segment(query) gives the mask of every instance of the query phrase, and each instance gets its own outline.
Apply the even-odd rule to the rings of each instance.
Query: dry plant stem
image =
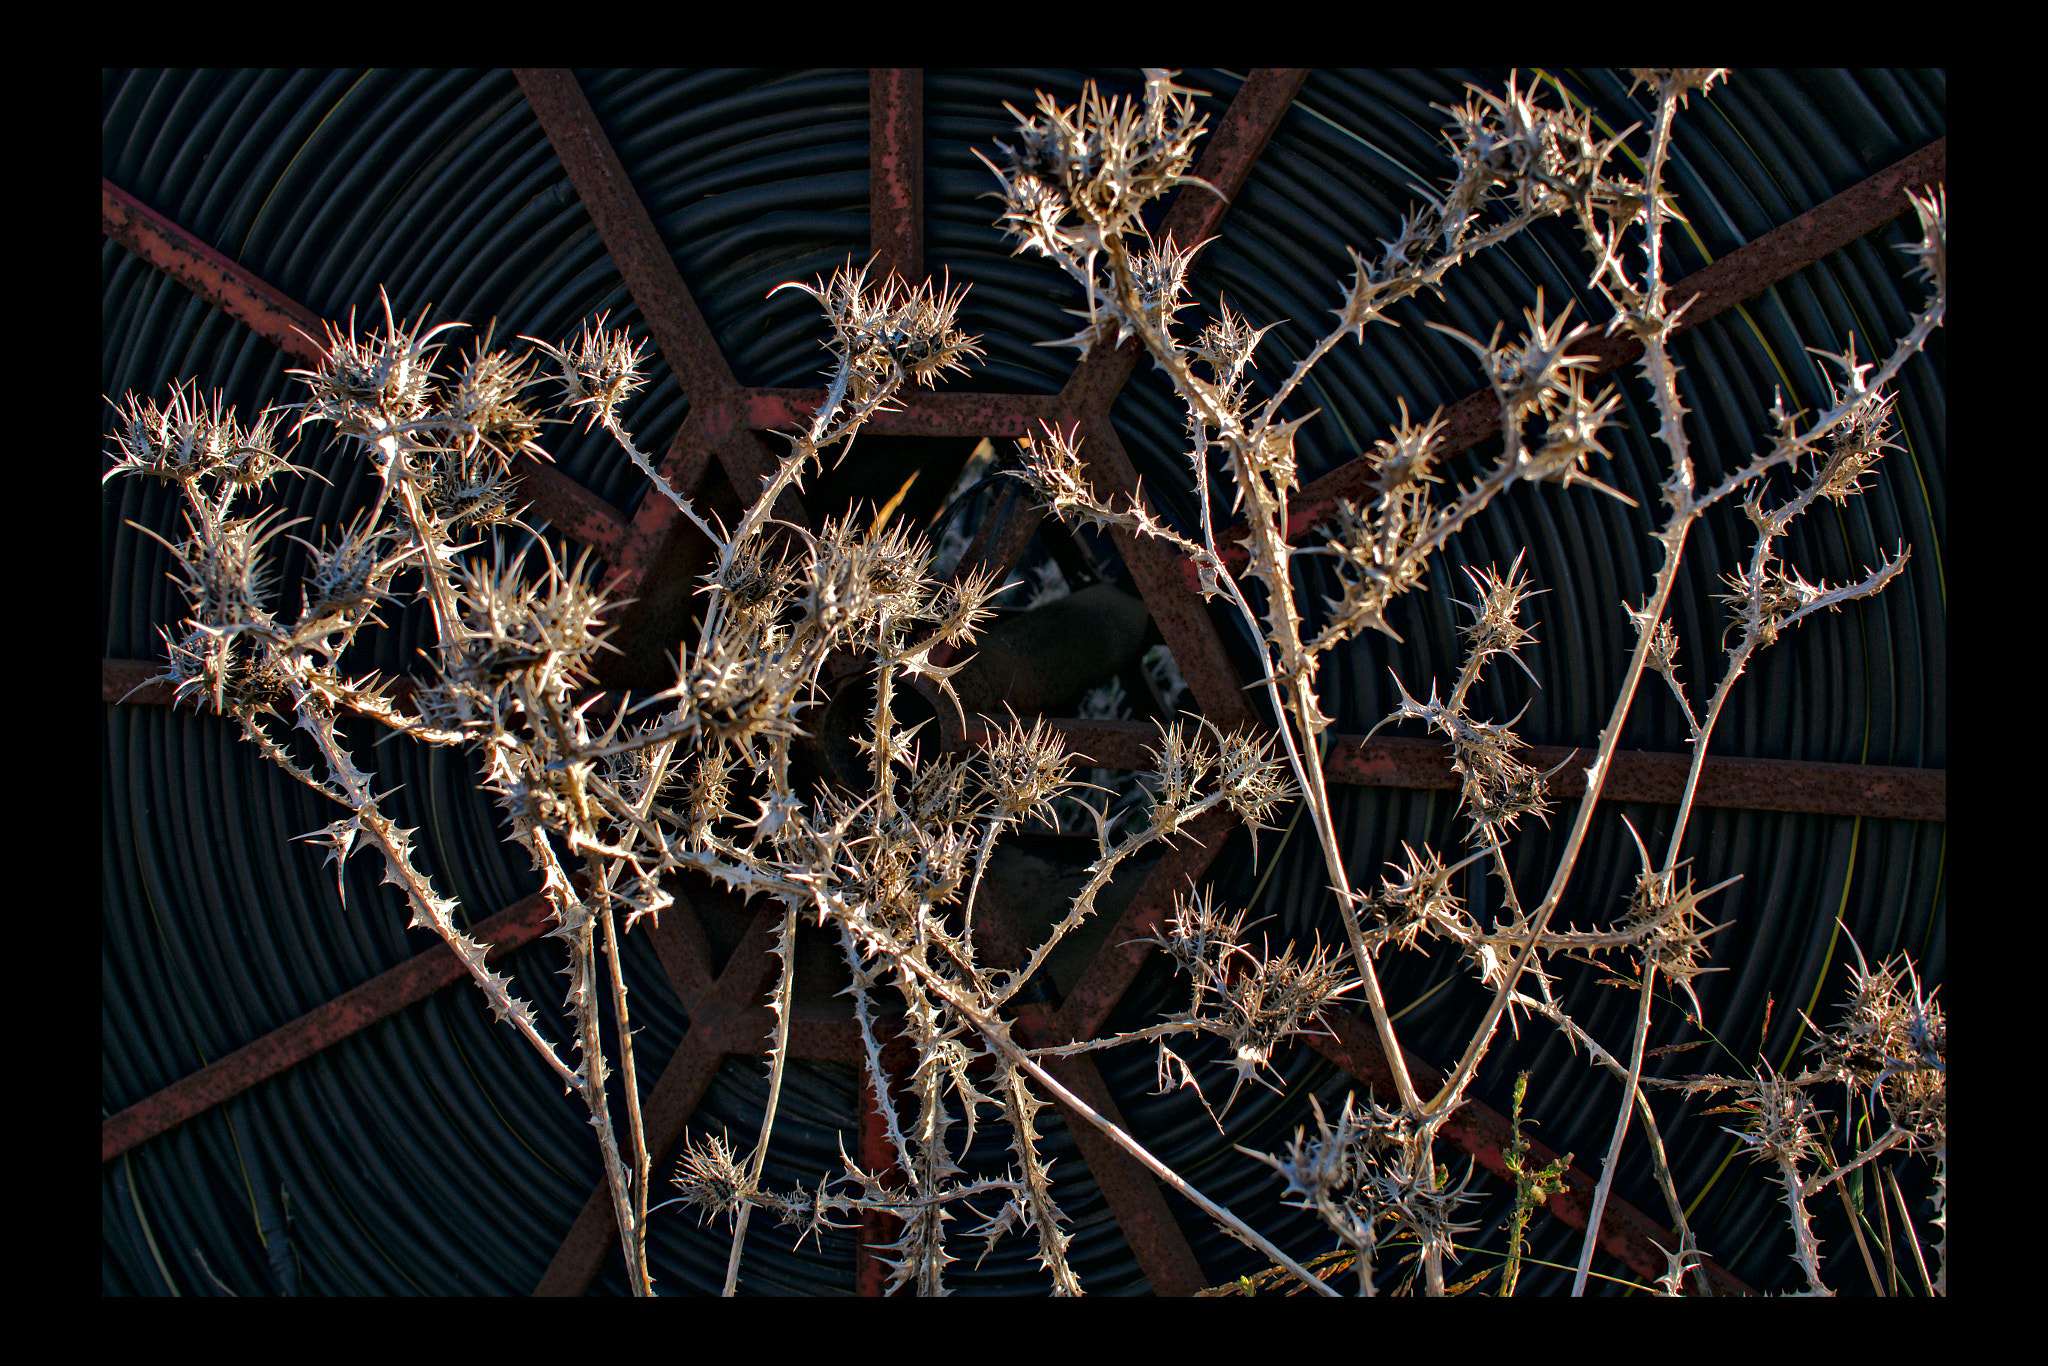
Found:
[[[594,943],[594,917],[581,902],[560,865],[543,827],[533,826],[527,837],[543,876],[543,887],[562,927],[554,933],[566,939],[570,952],[568,1004],[574,1014],[583,1061],[579,1072],[580,1088],[600,1144],[601,1156],[628,1267],[636,1295],[651,1295],[632,1181],[621,1157],[605,1090],[607,1067],[603,1051]]]
[[[769,1093],[749,1175],[749,1188],[758,1191],[775,1119],[788,1053],[791,995],[793,987],[797,907],[793,901],[787,903],[774,951],[782,961],[772,1005],[777,1021],[771,1052]],[[752,1203],[745,1203],[737,1216],[722,1293],[722,1297],[735,1297]],[[878,1088],[885,1084],[878,1070]]]
[[[1820,1274],[1818,1242],[1811,1229],[1810,1216],[1804,1203],[1809,1193],[1802,1189],[1796,1163],[1781,1155],[1776,1161],[1784,1188],[1789,1220],[1795,1239],[1795,1257],[1807,1277],[1809,1294],[1831,1298],[1834,1293],[1824,1285]]]
[[[332,717],[298,684],[300,727],[311,734],[339,790],[323,784],[295,765],[272,743],[266,743],[273,759],[293,775],[350,810],[361,830],[370,837],[386,861],[387,879],[398,884],[412,907],[416,923],[439,934],[485,993],[497,1018],[506,1019],[536,1048],[565,1085],[574,1090],[580,1083],[581,1070],[568,1067],[534,1025],[530,1007],[508,995],[505,979],[487,969],[485,947],[459,931],[425,878],[410,866],[409,845],[395,825],[381,813],[369,788],[367,776],[355,767],[339,744]],[[268,741],[259,728],[250,725],[255,734]]]
[[[1229,414],[1208,400],[1172,340],[1146,325],[1140,335],[1200,419],[1198,426],[1230,433],[1230,466],[1250,505],[1246,518],[1256,543],[1254,562],[1275,566],[1265,580],[1271,596],[1265,630],[1236,580],[1225,574],[1216,578],[1261,646],[1262,680],[1280,723],[1279,736],[1313,822],[1377,1034],[1404,1108],[1419,1110],[1420,1101],[1357,918],[1347,871],[1342,864],[1321,763],[1304,762],[1302,747],[1313,747],[1328,723],[1318,712],[1310,678],[1314,665],[1303,656],[1287,565],[1293,550],[1286,537],[1286,489],[1272,490],[1242,456],[1245,443],[1262,439],[1267,416],[1249,436]],[[1206,460],[1198,453],[1195,466],[1197,486],[1202,488],[1203,541],[1212,563],[1221,563],[1206,485]],[[1276,649],[1289,674],[1285,697],[1270,653]],[[1318,351],[1319,355],[1348,329],[1338,329]],[[1277,413],[1277,404],[1268,404],[1268,414]]]
[[[1756,458],[1697,499],[1694,505],[1702,511],[1733,495],[1779,465],[1787,465],[1812,452],[1814,442],[1833,431],[1865,404],[1865,394],[1852,393],[1816,420],[1805,433],[1783,435],[1770,452]],[[1906,363],[1919,353],[1935,330],[1944,325],[1946,297],[1945,286],[1934,292],[1907,335],[1895,346],[1889,358],[1860,384],[1865,393],[1879,393],[1889,386]]]
[[[1880,1168],[1872,1184],[1876,1187],[1879,1218],[1879,1235],[1886,1265],[1885,1293],[1896,1296],[1901,1290],[1901,1277],[1895,1252],[1895,1242],[1889,1204],[1885,1199],[1881,1180],[1888,1170]],[[1847,1182],[1837,1187],[1837,1191],[1852,1218],[1852,1226],[1860,1233],[1865,1220],[1858,1209],[1849,1206]]]
[[[1877,1297],[1884,1298],[1889,1297],[1883,1278],[1879,1274],[1869,1248],[1862,1226],[1862,1218],[1849,1200],[1846,1184],[1836,1186],[1837,1194],[1847,1219],[1870,1284]],[[1882,1196],[1879,1209],[1883,1209]]]
[[[902,1132],[894,1103],[889,1097],[887,1081],[868,988],[875,984],[875,978],[867,966],[851,925],[843,919],[838,922],[842,946],[854,975],[853,1003],[864,1055],[864,1064],[869,1084],[875,1088],[877,1113],[882,1119],[894,1162],[906,1180],[914,1179],[909,1141]]]
[[[1523,971],[1529,966],[1558,905],[1585,839],[1640,676],[1648,658],[1649,636],[1641,633],[1625,675],[1623,686],[1600,738],[1594,762],[1587,769],[1587,787],[1551,885],[1533,915],[1522,946],[1460,1061],[1423,1112],[1423,1122],[1440,1126],[1460,1100],[1487,1048]],[[1657,538],[1666,552],[1653,590],[1650,606],[1660,620],[1677,575],[1678,546],[1690,521],[1670,528]]]
[[[622,955],[611,898],[605,894],[600,904],[610,989],[620,1043],[621,1077],[634,1160],[632,1188],[634,1224],[640,1236],[640,1246],[628,1254],[628,1263],[651,1296],[652,1288],[645,1256],[645,1238],[651,1159],[645,1140],[626,987],[622,969]],[[603,886],[604,869],[594,854],[587,857],[588,874],[592,888]]]
[[[1069,1112],[1092,1124],[1160,1179],[1280,1266],[1323,1295],[1336,1298],[1338,1293],[1229,1211],[1203,1195],[1128,1134],[1064,1086],[1007,1037],[1007,1030],[986,1020],[980,1011],[956,996],[948,985],[906,955],[903,961],[919,976],[928,990],[976,1027],[990,1046],[1011,1065],[1027,1073]]]
[[[1628,1073],[1624,1080],[1625,1098],[1620,1109],[1587,1220],[1587,1231],[1571,1292],[1573,1297],[1583,1296],[1615,1171],[1619,1165],[1630,1118],[1641,1095],[1640,1079],[1656,974],[1655,963],[1646,957],[1638,989],[1639,1005],[1633,1035]]]
[[[1895,1175],[1890,1168],[1885,1168],[1882,1173],[1883,1182],[1890,1193],[1900,1217],[1902,1229],[1920,1275],[1923,1287],[1930,1298],[1935,1297],[1937,1293],[1928,1272],[1918,1236]]]
[[[1855,1158],[1823,1174],[1819,1173],[1799,1188],[1800,1200],[1809,1199],[1894,1148],[1909,1141],[1911,1135],[1895,1127],[1875,1141]]]
[[[1672,1226],[1682,1245],[1690,1246],[1693,1236],[1668,1165],[1666,1151],[1654,1113],[1638,1079],[1635,1093],[1635,1105],[1644,1125],[1645,1139],[1650,1146],[1654,1172],[1672,1221]],[[1532,998],[1518,992],[1514,1002],[1550,1020],[1571,1037],[1587,1047],[1590,1055],[1619,1080],[1627,1081],[1630,1067],[1617,1059],[1551,1002]],[[1695,1265],[1692,1270],[1696,1286],[1702,1296],[1711,1295],[1711,1284],[1703,1267]]]
[[[1672,320],[1663,313],[1661,233],[1666,212],[1661,193],[1661,170],[1668,151],[1677,96],[1668,89],[1661,94],[1644,188],[1646,203],[1644,315],[1635,329],[1646,350],[1639,363],[1651,386],[1659,417],[1659,437],[1671,457],[1672,470],[1664,488],[1674,514],[1656,537],[1664,556],[1644,617],[1651,625],[1640,631],[1619,692],[1589,768],[1586,789],[1552,881],[1534,915],[1527,939],[1460,1061],[1427,1109],[1423,1122],[1440,1124],[1461,1097],[1490,1043],[1509,998],[1537,950],[1563,894],[1588,831],[1643,670],[1648,660],[1653,624],[1662,620],[1679,568],[1685,537],[1698,512],[1691,496],[1693,477],[1676,376],[1666,345]],[[1602,254],[1614,276],[1622,278],[1612,249]],[[1590,237],[1599,236],[1590,218],[1581,215]],[[1597,1237],[1597,1225],[1589,1225],[1588,1241]],[[1695,750],[1695,767],[1704,754],[1701,746]]]

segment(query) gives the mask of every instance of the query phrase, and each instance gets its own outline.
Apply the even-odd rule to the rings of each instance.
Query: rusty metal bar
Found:
[[[878,276],[892,272],[914,286],[925,278],[924,250],[923,69],[875,69],[869,72],[871,249],[875,255]]]
[[[513,469],[521,481],[521,491],[532,510],[565,538],[589,548],[607,561],[616,561],[624,554],[632,539],[632,525],[608,503],[561,472],[557,467],[522,452],[513,462]]]
[[[1880,229],[1910,209],[1905,191],[1946,179],[1946,136],[1666,288],[1672,301],[1692,300],[1673,331],[1678,335],[1749,300],[1854,241]],[[1370,461],[1362,455],[1313,481],[1296,495],[1287,526],[1290,541],[1332,517],[1336,500],[1366,494],[1372,474]],[[1482,389],[1444,408],[1446,429],[1441,450],[1447,459],[1498,433],[1499,405],[1491,391]],[[1581,343],[1577,352],[1599,357],[1591,373],[1598,378],[1640,358],[1641,344],[1627,337],[1595,337]],[[1225,561],[1235,573],[1248,563],[1248,553],[1237,543],[1245,529],[1239,524],[1217,535]],[[1182,579],[1191,586],[1198,581],[1194,564],[1181,559]]]
[[[727,362],[616,152],[572,72],[564,68],[514,68],[523,93],[560,160],[672,373],[693,405],[724,402],[737,387]]]
[[[1178,579],[1175,555],[1150,537],[1136,536],[1117,527],[1111,534],[1184,678],[1208,718],[1226,730],[1252,726],[1256,717],[1248,704],[1235,669],[1202,599]],[[1083,424],[1082,453],[1098,496],[1115,506],[1138,495],[1138,475],[1106,414],[1092,417]]]
[[[1712,756],[1704,764],[1695,804],[1706,807],[1939,821],[1946,820],[1945,770]],[[1458,790],[1461,780],[1452,772],[1449,746],[1434,739],[1394,737],[1364,741],[1359,736],[1334,736],[1324,769],[1331,782],[1352,785],[1427,790]],[[1079,766],[1145,770],[1154,766],[1159,733],[1152,722],[1050,719],[1045,724],[1061,736]],[[1601,800],[1674,804],[1681,798],[1690,755],[1618,750]],[[1552,797],[1567,799],[1584,795],[1584,772],[1565,763],[1576,753],[1589,759],[1591,751],[1543,745],[1517,750],[1518,758],[1547,770],[1565,764],[1549,784]],[[970,715],[962,738],[967,744],[986,748],[1005,723],[1000,718]]]
[[[564,68],[515,68],[521,87],[639,309],[649,332],[691,405],[691,420],[720,461],[743,502],[748,502],[774,468],[774,458],[742,427],[738,386],[720,347],[572,71]],[[614,564],[614,588],[625,593],[636,587],[647,565],[660,555],[680,518],[678,509],[652,491],[635,514],[633,535]],[[691,474],[695,443],[679,441],[672,446],[661,472],[673,487]],[[791,494],[783,515],[798,516],[802,510]]]
[[[1252,68],[1223,116],[1211,131],[1194,174],[1221,192],[1221,197],[1189,186],[1178,194],[1164,221],[1164,231],[1185,248],[1215,233],[1229,207],[1248,180],[1252,170],[1308,76],[1309,68]]]
[[[607,558],[611,561],[601,587],[611,599],[638,598],[645,575],[659,558],[670,534],[681,534],[685,528],[694,531],[666,498],[649,488],[620,537],[618,549]],[[679,495],[687,499],[696,497],[717,451],[704,429],[702,410],[692,405],[661,463],[662,473]],[[630,647],[635,622],[629,611],[616,646],[622,650]]]
[[[1161,1297],[1191,1297],[1210,1281],[1180,1228],[1156,1178],[1093,1124],[1076,1116],[1061,1103],[1060,1109],[1082,1158],[1101,1191],[1154,1295]],[[1082,1055],[1046,1060],[1046,1070],[1109,1121],[1129,1133],[1130,1127],[1091,1058]]]
[[[1704,762],[1695,801],[1698,806],[1937,821],[1946,820],[1945,770],[1714,756]],[[1332,781],[1362,785],[1455,790],[1461,783],[1451,772],[1448,747],[1436,740],[1395,738],[1363,743],[1356,737],[1337,737],[1325,765]],[[1682,796],[1691,755],[1618,750],[1601,800],[1676,804]],[[1563,800],[1582,796],[1585,789],[1584,762],[1590,761],[1592,750],[1539,745],[1516,751],[1519,758],[1546,770],[1564,765],[1550,781],[1549,795]]]
[[[1038,433],[1040,422],[1058,421],[1067,411],[1059,397],[961,392],[933,392],[913,387],[900,391],[892,402],[898,405],[873,416],[862,430],[869,435],[944,437],[984,436],[1014,438]],[[757,430],[797,431],[808,427],[825,396],[823,389],[750,388],[742,391],[741,403],[746,425]]]
[[[188,287],[196,294],[304,364],[317,364],[325,356],[326,323],[320,316],[261,279],[103,177],[102,184],[102,234]]]
[[[103,1163],[220,1104],[468,975],[450,947],[441,943],[102,1121]],[[537,892],[475,926],[472,936],[487,946],[491,960],[525,945],[544,934],[553,917]]]
[[[1703,807],[1937,821],[1946,820],[1946,771],[1939,769],[1708,756],[1694,802]],[[1424,790],[1458,790],[1447,745],[1437,740],[1401,737],[1372,740],[1335,736],[1324,769],[1332,783]],[[1131,770],[1149,769],[1156,761],[1157,729],[1149,722],[1047,718],[1045,723],[1065,740],[1068,752],[1083,766]],[[1675,804],[1682,794],[1689,755],[1618,750],[1602,800]],[[102,701],[140,705],[170,705],[171,687],[153,680],[164,666],[146,660],[102,660]],[[1007,721],[983,715],[970,715],[960,741],[986,748]],[[1567,747],[1537,746],[1516,751],[1519,758],[1547,770],[1582,752]],[[1567,800],[1584,794],[1584,772],[1567,764],[1550,782],[1551,796]],[[403,675],[392,682],[392,694],[403,707],[418,683]]]

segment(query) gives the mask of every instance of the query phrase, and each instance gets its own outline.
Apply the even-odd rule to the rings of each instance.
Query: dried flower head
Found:
[[[1054,255],[1061,245],[1057,231],[1068,214],[1079,215],[1098,235],[1118,235],[1134,227],[1142,206],[1189,179],[1195,144],[1206,122],[1193,106],[1194,91],[1173,85],[1173,71],[1147,69],[1143,101],[1104,95],[1091,80],[1077,106],[1063,107],[1052,96],[1040,93],[1037,116],[1029,117],[1006,105],[1018,124],[1016,145],[998,142],[1007,164],[1001,168],[982,158],[1004,183],[1005,223],[1030,246]]]
[[[1819,1137],[1814,1128],[1821,1115],[1805,1092],[1795,1081],[1778,1075],[1765,1060],[1761,1079],[1747,1086],[1747,1093],[1733,1108],[1744,1117],[1741,1129],[1725,1129],[1747,1147],[1756,1161],[1788,1164],[1794,1168],[1813,1159],[1820,1151]]]
[[[1898,1128],[1909,1133],[1914,1151],[1927,1151],[1946,1144],[1946,1018],[1934,992],[1923,992],[1916,972],[1902,954],[1870,968],[1852,939],[1857,956],[1841,1018],[1834,1029],[1822,1032],[1816,1044],[1824,1069],[1841,1081],[1871,1093]]]
[[[1520,605],[1529,597],[1549,590],[1532,590],[1522,567],[1526,551],[1518,553],[1507,577],[1503,579],[1492,566],[1482,570],[1467,568],[1466,573],[1480,594],[1476,601],[1458,603],[1474,615],[1471,624],[1460,629],[1467,641],[1469,655],[1481,659],[1504,653],[1529,672],[1517,653],[1523,645],[1534,642],[1535,638],[1519,621]]]
[[[1728,881],[1700,891],[1688,876],[1645,868],[1638,876],[1622,929],[1642,936],[1637,953],[1663,978],[1682,989],[1692,1003],[1695,1018],[1701,1018],[1702,1008],[1691,984],[1697,977],[1716,970],[1704,966],[1710,953],[1706,941],[1727,926],[1717,924],[1701,905],[1704,899],[1729,885]]]
[[[1296,1035],[1318,1028],[1317,1016],[1361,984],[1341,959],[1318,943],[1299,960],[1291,943],[1276,956],[1268,955],[1251,969],[1235,974],[1220,985],[1226,1013],[1219,1031],[1234,1052],[1234,1067],[1240,1074],[1239,1085],[1256,1070],[1267,1067],[1277,1046]]]
[[[144,402],[131,393],[126,399],[113,464],[103,476],[103,481],[125,474],[141,474],[176,483],[189,483],[216,477],[244,490],[256,490],[276,474],[291,468],[276,451],[276,411],[266,411],[251,428],[242,426],[220,392],[203,401],[194,388],[174,384],[168,403]]]
[[[1945,186],[1928,187],[1924,195],[1909,189],[1907,194],[1915,209],[1922,235],[1920,241],[1902,249],[1915,260],[1913,274],[1927,281],[1937,294],[1946,294]]]
[[[420,450],[413,453],[413,482],[419,493],[422,514],[439,530],[450,537],[514,523],[519,488],[504,459],[476,442],[461,449]]]
[[[314,555],[304,586],[304,619],[313,620],[347,609],[370,609],[389,599],[390,581],[409,555],[398,547],[394,529],[386,522],[370,520],[365,513],[359,513],[328,546],[318,548],[302,541]]]
[[[671,1181],[688,1206],[699,1211],[700,1223],[715,1218],[734,1219],[756,1194],[754,1185],[724,1136],[708,1136],[684,1146]]]
[[[907,379],[928,388],[949,372],[966,372],[969,361],[983,354],[976,338],[957,328],[957,314],[968,288],[952,291],[949,274],[936,288],[929,279],[913,288],[893,273],[877,287],[869,286],[867,264],[855,269],[849,265],[814,283],[785,282],[770,293],[793,288],[814,298],[824,311],[834,333],[823,344],[837,359],[833,378],[845,377],[847,397],[858,407],[879,402]]]
[[[1365,934],[1369,946],[1390,942],[1405,950],[1414,948],[1421,938],[1443,935],[1467,942],[1477,930],[1451,886],[1451,872],[1434,851],[1426,849],[1419,854],[1404,841],[1405,865],[1389,863],[1390,874],[1383,878],[1379,889],[1362,898],[1367,920]]]
[[[324,357],[315,369],[288,371],[306,382],[312,394],[300,407],[300,427],[315,421],[330,421],[343,435],[374,443],[426,415],[434,400],[434,366],[440,347],[432,338],[464,325],[453,322],[427,328],[425,309],[418,321],[402,326],[394,320],[388,296],[380,287],[379,295],[385,317],[385,330],[357,339],[354,309],[345,328],[328,323]]]
[[[1830,452],[1823,464],[1817,483],[1817,493],[1840,506],[1862,491],[1861,476],[1875,467],[1885,454],[1898,447],[1887,435],[1894,399],[1891,393],[1875,393],[1843,423],[1830,438]]]
[[[487,335],[465,364],[446,400],[447,415],[459,432],[506,457],[522,452],[538,455],[547,454],[538,444],[541,418],[519,399],[526,389],[540,381],[530,373],[527,361],[515,361],[504,352],[490,351]]]
[[[532,337],[521,337],[551,357],[562,370],[558,381],[567,404],[584,412],[586,430],[593,426],[617,426],[619,408],[645,385],[639,370],[645,355],[645,344],[634,342],[625,330],[607,331],[608,312],[584,324],[575,339],[560,349]]]
[[[1066,775],[1072,761],[1059,734],[1047,728],[1041,718],[1028,731],[1017,721],[990,742],[983,755],[982,780],[997,818],[1007,821],[1019,821],[1036,816],[1047,821],[1053,819],[1053,802],[1069,785]]]
[[[1517,424],[1533,413],[1550,418],[1578,392],[1566,384],[1566,376],[1576,370],[1590,369],[1596,362],[1592,356],[1572,352],[1573,345],[1592,330],[1589,323],[1568,326],[1573,303],[1554,319],[1546,320],[1545,302],[1540,288],[1534,306],[1524,311],[1528,330],[1520,342],[1502,346],[1500,327],[1485,345],[1447,326],[1432,323],[1428,326],[1459,341],[1478,356],[1485,374],[1510,421]]]

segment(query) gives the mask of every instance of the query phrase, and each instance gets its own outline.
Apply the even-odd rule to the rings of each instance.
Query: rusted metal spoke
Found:
[[[103,234],[170,276],[300,362],[311,365],[324,359],[325,322],[320,316],[103,178],[102,183]]]
[[[1172,1212],[1156,1177],[1132,1156],[1062,1102],[1056,1102],[1083,1159],[1113,1213],[1155,1296],[1189,1296],[1208,1284],[1208,1279]],[[986,965],[1012,970],[1024,964],[1030,950],[1017,929],[1012,908],[999,886],[984,886],[975,923],[976,942]],[[1083,1055],[1046,1060],[1047,1069],[1059,1082],[1120,1128],[1131,1131],[1092,1058]],[[1058,1033],[1058,1021],[1042,1004],[1022,1003],[1016,1007],[1015,1037],[1030,1048],[1047,1045]]]
[[[1705,762],[1695,804],[1710,807],[1938,821],[1946,820],[1946,770],[1711,756]],[[1449,746],[1434,739],[1394,737],[1366,741],[1356,736],[1334,735],[1323,769],[1332,783],[1417,790],[1458,790]],[[1158,730],[1151,722],[1048,718],[1046,725],[1060,735],[1079,766],[1142,771],[1157,762]],[[1676,804],[1682,795],[1689,754],[1618,751],[1601,800]],[[1584,794],[1584,772],[1565,762],[1576,753],[1589,759],[1591,751],[1544,745],[1516,750],[1518,760],[1548,770],[1564,763],[1547,788],[1551,796],[1565,800]],[[969,745],[988,746],[1002,727],[1001,718],[969,716],[963,738]]]
[[[690,421],[702,436],[673,443],[660,472],[686,498],[702,480],[702,440],[709,444],[743,503],[750,503],[777,466],[773,454],[745,429],[739,416],[740,390],[711,330],[573,73],[566,69],[519,68],[514,74],[640,312],[648,331],[691,406]],[[633,592],[646,566],[660,556],[681,515],[667,499],[650,492],[634,516],[634,532],[615,575],[618,591]],[[800,519],[801,505],[791,493],[778,508],[783,515]],[[621,628],[622,648],[630,648],[636,622],[630,619]]]
[[[103,1163],[287,1070],[319,1052],[469,976],[450,946],[439,944],[102,1121]],[[539,938],[553,921],[543,896],[536,892],[484,921],[471,931],[472,937],[487,946],[492,961]]]
[[[871,244],[879,276],[893,272],[912,285],[925,279],[923,188],[923,69],[871,69],[869,91],[870,115],[870,192]]]
[[[892,399],[892,406],[870,418],[862,431],[872,435],[932,437],[995,437],[1014,438],[1037,433],[1040,423],[1075,419],[1060,397],[962,392],[932,392],[913,388],[899,391]],[[762,430],[796,431],[808,426],[826,391],[820,389],[754,388],[743,391],[743,410],[747,426]]]
[[[1117,530],[1112,534],[1183,677],[1209,719],[1228,731],[1256,723],[1235,669],[1203,601],[1176,575],[1176,555],[1156,540]],[[1137,473],[1106,415],[1084,423],[1081,449],[1097,496],[1118,508],[1139,495]]]
[[[726,399],[737,387],[727,362],[609,138],[600,125],[579,83],[567,68],[517,68],[514,75],[582,201],[610,257],[638,305],[647,329],[682,389],[694,405]]]
[[[1708,756],[1695,801],[1705,807],[1938,821],[1946,820],[1946,771],[1938,769]],[[1371,740],[1342,735],[1334,736],[1324,770],[1335,784],[1424,790],[1458,790],[1448,747],[1436,740],[1398,737]],[[1159,733],[1150,722],[1046,718],[1046,724],[1063,737],[1068,751],[1081,766],[1128,770],[1148,769],[1154,762]],[[1602,794],[1602,800],[1674,804],[1680,799],[1690,755],[1620,750]],[[165,666],[147,660],[102,660],[102,701],[167,707],[172,701],[170,684],[155,681]],[[1553,745],[1517,749],[1518,759],[1548,770],[1583,752]],[[1008,719],[970,714],[961,741],[986,748]],[[1566,764],[1551,781],[1550,795],[1565,799],[1583,794],[1584,773]],[[390,680],[389,695],[407,712],[418,683],[407,675]]]

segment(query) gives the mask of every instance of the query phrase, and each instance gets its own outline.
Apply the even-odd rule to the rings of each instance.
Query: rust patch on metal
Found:
[[[877,414],[865,425],[864,433],[895,436],[1016,438],[1037,433],[1041,422],[1057,422],[1064,412],[1059,397],[913,389],[898,394],[891,408]],[[741,405],[746,425],[757,430],[795,432],[808,429],[825,397],[823,389],[752,388],[742,391]]]
[[[160,270],[304,364],[316,364],[324,358],[325,322],[319,315],[261,279],[192,234],[103,178],[102,183],[102,233]]]
[[[923,181],[923,69],[869,69],[871,246],[879,273],[893,272],[913,285],[925,279]]]
[[[716,341],[573,73],[563,68],[515,68],[515,76],[641,313],[649,332],[686,395],[695,405],[723,398],[737,387]]]
[[[1945,770],[1714,756],[1707,756],[1694,800],[1698,806],[1937,821],[1946,821]],[[1334,783],[1456,791],[1461,782],[1451,770],[1450,748],[1439,740],[1396,737],[1365,742],[1356,737],[1338,736],[1325,761],[1325,771]],[[1684,754],[1620,751],[1615,753],[1601,800],[1675,804],[1681,799],[1691,758]],[[1563,765],[1549,783],[1550,796],[1574,800],[1585,793],[1585,768],[1595,753],[1591,747],[1530,746],[1517,750],[1517,758],[1546,770]]]
[[[556,467],[522,452],[513,463],[525,500],[536,513],[564,537],[590,549],[604,559],[616,560],[630,543],[631,527],[613,506],[559,471]]]
[[[1256,723],[1234,668],[1202,600],[1181,582],[1176,571],[1176,556],[1154,540],[1117,529],[1111,534],[1180,670],[1206,716],[1228,731]],[[1084,424],[1080,454],[1098,496],[1118,508],[1137,495],[1137,473],[1107,417],[1097,417]]]

